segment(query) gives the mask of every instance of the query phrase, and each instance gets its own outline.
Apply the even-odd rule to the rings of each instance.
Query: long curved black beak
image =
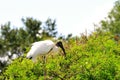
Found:
[[[62,51],[63,49],[64,56],[66,56],[66,53],[64,47],[61,47]]]
[[[62,50],[65,57],[66,55],[65,48],[63,46],[62,42],[60,41],[56,43],[56,46],[60,47]]]

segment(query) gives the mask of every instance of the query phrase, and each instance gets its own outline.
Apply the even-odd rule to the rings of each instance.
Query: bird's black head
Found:
[[[61,41],[60,41],[56,43],[56,46],[61,48],[63,51],[65,57],[66,55],[66,54],[65,50]]]
[[[59,47],[63,46],[62,42],[60,41],[56,43],[56,46]]]
[[[32,59],[32,57],[27,58],[29,57],[26,58],[28,59]]]

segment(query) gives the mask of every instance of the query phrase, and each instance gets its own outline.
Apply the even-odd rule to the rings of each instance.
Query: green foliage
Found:
[[[109,13],[107,18],[104,19],[106,20],[101,20],[101,25],[102,31],[108,31],[112,33],[113,34],[120,34],[120,26],[119,28],[120,24],[120,19],[119,21],[120,15],[120,0],[119,0],[115,2],[115,4],[113,8]]]
[[[26,29],[28,33],[28,34],[30,37],[30,39],[32,42],[37,41],[38,40],[36,34],[38,34],[39,30],[41,30],[41,26],[42,22],[38,20],[31,18],[25,18],[27,19],[22,19],[22,21],[26,27]],[[35,41],[33,41],[33,40],[34,40]]]
[[[33,64],[32,61],[29,61],[25,59],[23,61],[21,57],[20,59],[19,59],[15,61],[11,64],[10,63],[9,67],[6,67],[10,69],[7,69],[5,74],[4,75],[6,76],[5,79],[10,80],[15,80],[13,79],[22,80],[20,79],[24,80],[28,80],[32,79],[35,80],[34,77],[34,76],[31,70],[33,68]],[[12,75],[11,73],[12,71]],[[19,63],[18,64],[18,62],[19,62]],[[31,66],[28,66],[29,65]],[[9,77],[9,75],[10,75],[10,76]]]
[[[34,63],[30,60],[23,58],[16,59],[13,63],[9,65],[0,77],[1,79],[12,80],[41,80],[45,79],[52,80],[119,80],[120,76],[120,45],[118,44],[111,38],[113,36],[109,33],[104,33],[104,35],[97,35],[97,33],[93,33],[89,38],[88,36],[88,41],[85,43],[80,43],[82,39],[72,39],[71,37],[67,43],[63,43],[65,44],[67,54],[66,57],[64,57],[58,54],[53,56],[53,57],[50,55],[47,56],[47,60],[45,65],[42,60],[40,57],[36,63]]]
[[[53,19],[48,18],[46,21],[44,26],[42,27],[44,28],[43,31],[43,36],[50,37],[56,37],[57,33],[58,33],[56,29],[57,29],[56,26],[56,20],[51,20]]]
[[[1,25],[0,30],[0,56],[7,55],[7,52],[11,52],[13,54],[16,54],[20,56],[21,54],[25,52],[26,48],[31,46],[32,43],[36,41],[41,41],[39,40],[54,38],[56,36],[57,32],[55,25],[56,27],[56,21],[51,19],[47,19],[45,23],[46,27],[45,25],[43,30],[42,27],[42,22],[40,20],[34,19],[30,17],[29,17],[25,19],[23,17],[22,21],[25,26],[20,28],[11,28],[10,22],[7,23],[3,25]],[[12,54],[10,57],[9,55],[9,58],[11,58]],[[6,63],[2,63],[5,65],[6,65]],[[1,68],[3,66],[0,66],[0,70]],[[50,35],[47,35],[48,34]]]
[[[64,43],[67,54],[66,57],[64,57],[58,54],[51,56],[53,55],[47,55],[47,59],[46,63],[40,58],[37,59],[39,60],[35,63],[28,59],[21,57],[15,60],[9,65],[6,67],[2,73],[0,73],[0,80],[45,80],[43,79],[52,80],[119,80],[120,78],[120,47],[119,40],[116,42],[114,39],[114,34],[119,34],[120,32],[120,26],[119,28],[120,23],[119,19],[120,17],[119,13],[120,9],[120,1],[118,0],[115,4],[114,8],[111,11],[106,19],[101,21],[101,28],[97,28],[95,33],[94,31],[90,36],[83,35],[80,37],[70,37],[73,35],[69,35]],[[1,54],[7,50],[14,50],[18,51],[16,47],[25,48],[27,47],[26,53],[28,52],[30,43],[31,43],[38,40],[44,39],[51,38],[55,37],[57,33],[56,28],[56,21],[54,20],[48,19],[45,23],[44,28],[42,33],[42,37],[40,38],[39,38],[35,35],[37,34],[41,35],[41,34],[37,33],[42,29],[41,26],[41,21],[31,18],[27,18],[22,20],[26,27],[25,29],[19,28],[21,29],[11,29],[10,27],[10,23],[3,25],[2,25],[1,29],[0,48],[4,50],[0,50]],[[6,47],[7,46],[5,50],[4,48],[3,43]],[[59,37],[62,38],[63,36]]]

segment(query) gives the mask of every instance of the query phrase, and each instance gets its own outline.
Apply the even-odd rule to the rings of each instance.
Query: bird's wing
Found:
[[[41,45],[39,44],[43,41],[38,41],[40,42],[36,42],[32,43],[32,46],[39,45]]]
[[[32,52],[39,54],[47,54],[45,53],[49,52],[50,49],[54,47],[54,43],[51,41],[47,41],[49,40],[45,41],[41,41],[33,43],[33,46],[31,48]]]
[[[40,41],[32,43],[32,47],[33,46],[44,44],[49,44],[47,45],[51,44],[55,44],[50,40],[43,40],[45,41]]]

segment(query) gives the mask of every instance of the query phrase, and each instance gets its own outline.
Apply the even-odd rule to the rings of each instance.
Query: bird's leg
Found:
[[[43,59],[44,70],[44,80],[46,80],[46,56],[44,54]]]
[[[46,56],[43,56],[43,63],[46,64]]]
[[[51,54],[52,60],[53,58],[53,54]]]

